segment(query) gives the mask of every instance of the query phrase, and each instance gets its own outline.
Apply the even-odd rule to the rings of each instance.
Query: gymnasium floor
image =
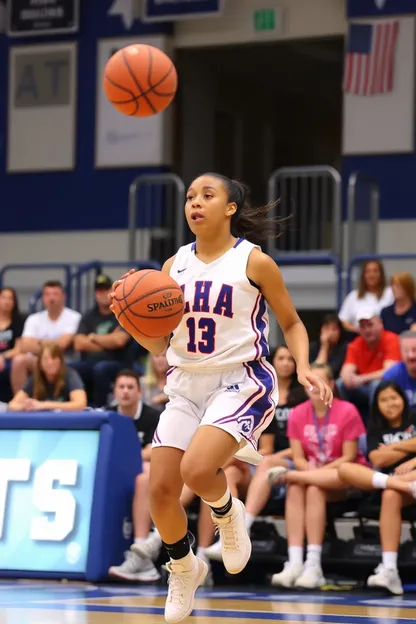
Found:
[[[232,591],[228,590],[198,590],[195,614],[187,621],[191,624],[229,624],[243,622],[254,624],[264,624],[268,621],[298,624],[309,622],[331,624],[403,624],[416,620],[416,594],[403,598],[393,598],[380,594],[350,594],[330,593],[308,594],[280,593],[272,591]],[[0,581],[0,624],[162,624],[165,589],[157,587],[96,586],[84,584],[41,582],[20,582]]]

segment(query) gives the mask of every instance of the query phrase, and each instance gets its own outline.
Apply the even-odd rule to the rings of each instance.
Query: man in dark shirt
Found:
[[[74,338],[74,347],[81,357],[81,362],[72,362],[71,366],[78,371],[86,384],[87,390],[92,391],[92,401],[97,408],[106,404],[108,395],[117,372],[127,365],[127,355],[130,336],[119,325],[117,320],[110,310],[109,294],[112,287],[112,281],[108,276],[99,275],[95,283],[95,293],[96,305],[82,316],[77,332]]]
[[[158,556],[161,546],[161,538],[156,531],[150,532],[151,522],[149,503],[149,476],[151,445],[154,434],[159,421],[160,413],[151,407],[142,403],[139,377],[133,370],[121,370],[116,377],[114,391],[118,406],[110,409],[133,419],[142,447],[142,460],[143,464],[142,473],[136,477],[133,505],[134,542],[126,555],[125,561],[120,566],[112,566],[109,570],[109,574],[121,579],[137,581],[153,581],[158,580],[160,576],[153,562]]]

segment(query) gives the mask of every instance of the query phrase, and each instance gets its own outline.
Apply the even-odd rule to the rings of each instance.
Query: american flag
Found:
[[[371,24],[350,24],[349,29],[345,65],[344,83],[343,87],[345,92],[357,95],[369,96],[378,94],[391,92],[393,88],[395,59],[397,42],[399,30],[399,21],[382,21]]]

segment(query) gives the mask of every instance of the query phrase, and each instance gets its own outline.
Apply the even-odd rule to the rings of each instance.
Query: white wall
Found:
[[[128,238],[127,231],[114,231],[102,231],[32,234],[0,234],[1,266],[13,263],[29,263],[48,262],[81,263],[95,260],[108,261],[128,261]],[[335,274],[332,267],[315,267],[283,267],[282,271],[287,282],[295,303],[299,309],[311,309],[336,308]],[[415,221],[381,221],[379,225],[379,253],[416,253],[414,241]],[[63,279],[63,274],[59,271],[44,271],[35,270],[9,273],[5,279],[5,284],[15,286],[22,298],[22,304],[26,304],[30,295],[47,279],[54,278]],[[385,261],[387,274],[400,270],[409,270],[416,276],[416,261]],[[121,273],[121,269],[107,269],[109,276],[115,278]]]
[[[223,14],[219,17],[178,21],[175,25],[175,47],[191,47],[248,43],[265,41],[343,35],[346,31],[345,0],[267,0],[227,0]],[[257,9],[272,9],[276,9],[276,17],[282,19],[274,31],[255,32],[253,25],[253,12]]]

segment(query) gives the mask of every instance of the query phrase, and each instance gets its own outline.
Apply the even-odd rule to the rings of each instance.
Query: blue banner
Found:
[[[4,430],[0,431],[0,568],[4,570],[16,570],[38,572],[86,573],[89,546],[90,524],[100,431]]]
[[[349,18],[370,17],[380,17],[393,15],[412,14],[416,14],[416,0],[348,0],[347,7],[347,14]]]
[[[146,22],[159,21],[169,22],[184,19],[218,15],[222,11],[223,0],[143,0],[143,9],[142,20]]]

